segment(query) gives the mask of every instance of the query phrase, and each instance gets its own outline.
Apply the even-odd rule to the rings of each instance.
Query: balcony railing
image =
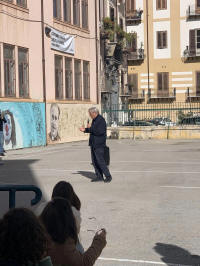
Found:
[[[200,100],[200,90],[195,89],[197,90],[194,92],[190,89],[192,88],[187,88],[186,95],[186,99],[187,101],[196,100]]]
[[[148,98],[151,99],[168,99],[175,100],[176,98],[176,88],[173,88],[172,92],[171,90],[153,90],[151,88],[148,92]]]
[[[131,92],[123,90],[122,90],[120,94],[120,97],[131,97]]]
[[[186,48],[184,52],[183,53],[183,61],[187,61],[191,59],[200,59],[200,52],[198,50],[189,48],[189,46],[186,46]]]
[[[126,16],[126,21],[127,25],[138,24],[136,23],[141,23],[142,18],[143,10],[137,9],[139,10],[127,11]]]
[[[144,90],[141,92],[136,91],[134,92],[130,90],[131,91],[122,91],[120,95],[120,97],[127,97],[131,100],[144,100],[145,98],[145,90]]]
[[[128,54],[127,59],[129,61],[144,61],[144,49],[141,48],[134,51],[130,51]]]
[[[132,100],[144,100],[145,98],[145,90],[142,90],[142,92],[133,92],[129,99]]]
[[[195,5],[189,5],[187,10],[186,13],[187,20],[200,19],[200,10],[198,7],[197,9]]]

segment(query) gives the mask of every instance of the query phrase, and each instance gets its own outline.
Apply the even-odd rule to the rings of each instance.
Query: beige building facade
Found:
[[[99,105],[100,99],[98,67],[99,63],[99,23],[99,1],[84,0],[0,0],[0,109],[8,122],[4,125],[5,149],[23,148],[28,147],[86,139],[88,137],[79,132],[79,127],[86,123],[88,118],[88,108],[94,105]]]
[[[200,68],[199,64],[200,58],[200,1],[194,0],[127,0],[127,11],[126,15],[127,31],[137,34],[135,40],[132,42],[128,57],[128,64],[129,82],[124,101],[137,104],[152,103],[158,104],[163,102],[167,103],[186,102],[198,102],[200,99]],[[142,14],[140,20],[137,16],[138,12]]]

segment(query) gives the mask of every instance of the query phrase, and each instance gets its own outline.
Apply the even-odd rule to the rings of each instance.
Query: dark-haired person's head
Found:
[[[46,253],[47,247],[47,241],[46,234],[42,226],[37,218],[30,210],[22,208],[16,208],[8,211],[0,221],[0,261],[4,262],[8,265],[28,265],[29,263],[34,264],[38,263],[42,259]]]
[[[73,215],[70,203],[66,199],[62,198],[53,198],[46,206],[43,211],[40,217],[41,221],[45,227],[47,232],[53,241],[59,244],[64,244],[67,239],[70,238],[74,239],[76,243],[78,238],[77,235],[77,230],[74,216]]]
[[[67,199],[70,203],[73,206],[78,210],[80,211],[81,207],[81,203],[80,200],[74,191],[74,190],[71,184],[65,181],[59,181],[55,186],[53,190],[52,197],[52,199],[57,197],[61,197]]]

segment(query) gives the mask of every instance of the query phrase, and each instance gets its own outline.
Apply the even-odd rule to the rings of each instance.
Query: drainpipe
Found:
[[[45,105],[45,121],[46,137],[46,146],[47,144],[47,115],[46,96],[46,77],[45,60],[45,51],[44,34],[44,0],[41,0],[41,29],[42,37],[41,35],[42,39],[42,67],[43,83],[43,101]]]
[[[99,104],[99,56],[98,41],[98,24],[97,9],[97,0],[95,0],[95,32],[96,48],[96,92],[97,96],[96,97],[97,104]]]
[[[146,0],[146,20],[147,26],[146,24],[147,28],[147,64],[148,80],[148,94],[149,96],[150,88],[150,69],[149,54],[149,13],[148,0]]]

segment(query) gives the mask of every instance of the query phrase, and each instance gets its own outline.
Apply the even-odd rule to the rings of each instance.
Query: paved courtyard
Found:
[[[82,202],[82,227],[81,238],[85,247],[89,246],[94,235],[93,231],[105,227],[108,232],[107,238],[108,244],[96,266],[155,265],[200,265],[200,217],[200,141],[148,141],[114,140],[108,142],[111,150],[111,164],[110,169],[113,176],[113,182],[109,184],[90,182],[93,177],[93,171],[90,161],[90,153],[86,142],[74,143],[23,150],[10,151],[0,163],[0,183],[35,184],[42,189],[45,202],[49,199],[54,184],[60,180],[66,180],[72,183]],[[32,193],[17,193],[17,206],[27,206],[30,202]],[[8,208],[8,196],[6,192],[0,192],[1,214]]]

